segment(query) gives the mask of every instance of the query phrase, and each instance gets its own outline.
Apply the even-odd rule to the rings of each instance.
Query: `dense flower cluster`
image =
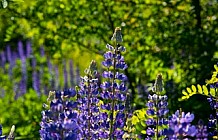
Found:
[[[47,57],[44,49],[45,47],[36,48],[32,47],[31,43],[32,42],[28,41],[24,44],[22,41],[18,41],[17,47],[8,45],[0,51],[0,68],[4,74],[8,75],[8,78],[11,82],[12,89],[15,94],[16,98],[25,94],[31,88],[38,94],[44,93],[48,93],[49,90],[57,90],[63,88],[68,88],[74,86],[78,84],[79,70],[77,66],[74,70],[72,60],[68,61],[62,58],[63,65],[59,65],[52,63],[51,58]],[[7,86],[3,84],[0,88],[0,90],[4,92]],[[63,85],[61,84],[60,79],[63,79]]]
[[[104,55],[105,60],[101,63],[107,69],[102,73],[103,81],[101,84],[99,81],[99,74],[97,71],[96,61],[92,61],[89,67],[85,71],[85,76],[81,78],[79,86],[77,88],[78,90],[71,89],[63,91],[59,91],[51,92],[49,97],[50,105],[47,110],[42,112],[43,117],[40,125],[41,125],[40,135],[42,140],[53,139],[57,140],[78,139],[85,139],[89,140],[100,139],[115,139],[119,140],[123,139],[124,131],[123,129],[126,124],[127,112],[125,108],[127,88],[126,84],[127,80],[127,76],[121,72],[127,68],[127,64],[125,63],[124,58],[120,53],[125,51],[125,47],[122,46],[118,43],[122,42],[121,29],[117,27],[112,38],[115,43],[115,47],[108,44],[106,46],[108,50]]]
[[[153,96],[149,95],[148,99],[149,99],[148,103],[145,105],[148,107],[147,111],[147,115],[151,117],[152,118],[147,119],[146,123],[148,127],[147,131],[147,135],[152,136],[154,136],[156,131],[157,131],[159,136],[161,133],[161,131],[156,128],[159,126],[166,125],[168,124],[168,120],[165,117],[168,112],[167,105],[168,105],[167,100],[167,96],[165,95],[161,96],[161,95],[154,94]]]
[[[78,106],[79,115],[78,116],[78,123],[82,132],[81,134],[80,132],[80,138],[83,139],[91,140],[92,139],[99,139],[101,134],[99,133],[100,125],[100,121],[98,120],[102,119],[100,116],[100,107],[98,106],[99,100],[98,98],[99,94],[98,78],[96,77],[97,73],[96,62],[94,61],[92,61],[88,69],[85,70],[86,76],[82,77],[81,76],[81,81],[79,87],[80,88],[78,92],[78,98],[77,100],[79,105]]]
[[[107,114],[103,113],[102,115],[106,118],[102,121],[104,127],[102,132],[103,134],[104,132],[105,136],[104,138],[115,139],[122,139],[122,137],[124,133],[123,129],[125,125],[126,119],[125,105],[127,89],[126,83],[127,79],[127,76],[121,72],[119,71],[124,71],[127,67],[127,65],[124,60],[124,57],[120,53],[125,51],[125,47],[124,47],[119,44],[122,40],[121,32],[120,28],[116,28],[115,32],[112,38],[113,41],[114,39],[115,45],[113,46],[107,44],[106,47],[108,50],[104,55],[104,59],[105,59],[102,63],[102,65],[107,69],[103,72],[102,76],[104,80],[101,86],[102,91],[101,96],[104,102],[102,103],[101,108],[105,112],[110,112]]]
[[[79,128],[77,122],[77,116],[78,112],[75,110],[77,107],[77,102],[72,100],[71,98],[72,98],[76,95],[76,91],[73,89],[69,89],[64,91],[60,91],[50,92],[48,100],[51,104],[49,106],[45,105],[48,109],[49,110],[42,111],[42,120],[40,124],[41,127],[40,134],[42,140],[70,140],[74,139],[74,140],[78,139]]]
[[[194,137],[196,135],[197,131],[196,127],[193,125],[191,125],[191,123],[194,119],[194,114],[189,113],[185,114],[185,113],[178,110],[171,116],[170,115],[169,122],[169,128],[164,131],[164,134],[167,135],[170,140],[174,140],[183,139],[191,137]]]
[[[167,107],[168,105],[167,100],[167,96],[165,95],[160,95],[160,94],[163,90],[163,81],[162,76],[160,73],[157,77],[157,78],[154,85],[153,90],[156,93],[152,95],[149,94],[148,99],[148,101],[146,105],[147,106],[147,110],[146,112],[149,117],[146,122],[146,123],[148,127],[146,131],[146,134],[149,136],[145,139],[152,139],[150,138],[154,136],[157,138],[161,136],[163,130],[161,130],[157,129],[161,126],[167,125],[168,123],[168,121],[165,116],[168,112],[168,108]]]
[[[121,140],[129,134],[125,135],[126,127],[126,123],[128,115],[128,111],[126,107],[127,103],[127,86],[126,84],[128,80],[127,76],[122,72],[128,67],[124,60],[124,57],[120,54],[125,51],[125,47],[119,44],[122,42],[121,28],[116,28],[112,38],[114,45],[107,44],[106,47],[108,51],[104,53],[104,60],[102,64],[105,70],[99,75],[95,61],[92,61],[89,67],[85,71],[85,76],[81,77],[79,85],[76,89],[70,89],[62,91],[58,91],[50,92],[48,100],[50,105],[45,105],[47,110],[42,111],[42,116],[40,135],[42,140],[63,140],[82,139],[93,140],[98,139]],[[153,92],[148,95],[148,101],[146,104],[146,114],[148,117],[145,122],[146,128],[143,132],[146,136],[145,140],[158,139],[168,139],[172,140],[183,139],[190,139],[194,138],[197,140],[206,140],[209,134],[212,136],[217,135],[217,120],[218,116],[217,109],[217,100],[214,96],[210,96],[208,100],[211,106],[216,112],[215,117],[212,114],[209,119],[209,125],[207,129],[200,120],[198,125],[195,126],[190,123],[194,120],[194,114],[188,113],[186,114],[180,110],[178,110],[171,116],[167,120],[166,116],[169,111],[168,108],[168,97],[163,94],[164,88],[162,75],[158,74],[153,87]],[[68,88],[67,80],[68,82],[66,63],[64,63],[65,88]],[[214,128],[215,130],[208,134],[208,129]],[[216,88],[218,84],[214,84],[212,88]],[[102,82],[100,82],[100,75],[101,77]],[[73,73],[71,69],[71,76]]]

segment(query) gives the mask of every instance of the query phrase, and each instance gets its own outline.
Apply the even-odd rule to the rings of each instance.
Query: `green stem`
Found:
[[[112,90],[112,98],[113,96],[112,102],[111,115],[112,115],[110,123],[110,130],[109,139],[112,140],[112,136],[114,129],[113,131],[114,119],[114,111],[115,101],[114,97],[115,93],[115,89],[113,85],[114,85],[115,81],[116,67],[116,58],[113,58],[114,63],[113,66],[113,72],[112,87],[113,87]],[[115,43],[115,48],[116,46],[115,51],[115,57],[117,54],[117,50],[116,41]]]
[[[180,113],[179,118],[179,120],[181,120],[182,116],[182,108],[180,108],[179,113]],[[183,140],[183,134],[180,135],[180,133],[178,137],[179,137],[179,140]],[[180,126],[180,121],[179,122],[178,126],[179,124]]]
[[[155,136],[156,140],[158,140],[158,131],[159,131],[158,129],[159,119],[157,114],[156,116],[156,124],[157,122],[156,127],[156,132]],[[159,108],[158,107],[158,99],[160,94],[161,93],[157,92],[157,99],[155,105],[156,103],[156,111],[158,115]]]
[[[91,125],[91,121],[90,123],[91,119],[90,121],[91,118],[90,105],[91,92],[90,87],[90,80],[89,82],[90,77],[88,74],[88,118],[89,116],[88,121],[88,140],[91,140],[91,129],[90,131]]]
[[[65,139],[64,135],[64,131],[62,129],[61,132],[61,138],[64,139]]]

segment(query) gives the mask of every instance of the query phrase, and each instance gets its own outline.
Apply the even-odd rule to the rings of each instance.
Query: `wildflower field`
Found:
[[[92,1],[82,0],[78,1],[70,0],[37,0],[0,0],[0,107],[0,140],[123,140],[212,140],[218,139],[218,53],[218,2],[214,0],[173,0],[169,1],[153,0],[101,0]]]

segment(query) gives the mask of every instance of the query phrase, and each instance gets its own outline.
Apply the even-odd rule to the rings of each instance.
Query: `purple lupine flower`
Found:
[[[211,114],[209,118],[208,127],[210,129],[209,133],[209,137],[212,137],[217,135],[217,133],[218,133],[216,128],[217,124],[217,119],[218,118],[214,117],[215,116]]]
[[[71,60],[69,61],[69,65],[70,69],[69,67],[70,80],[70,86],[75,86],[74,81],[74,72],[73,61]]]
[[[167,96],[165,95],[160,95],[160,94],[163,90],[163,79],[161,74],[158,74],[154,85],[153,90],[155,92],[153,95],[149,94],[148,97],[148,101],[146,104],[147,108],[146,112],[149,117],[150,115],[150,117],[146,122],[148,129],[146,130],[147,138],[148,139],[153,137],[157,138],[163,135],[163,129],[157,129],[161,126],[165,126],[168,124],[168,120],[165,117],[169,111],[167,107],[168,107]],[[152,130],[154,131],[151,131]],[[154,133],[151,133],[152,132]]]
[[[209,97],[208,99],[207,97],[208,102],[210,103],[211,109],[215,111],[215,113],[210,115],[208,125],[208,129],[210,130],[209,133],[209,137],[217,136],[218,132],[217,127],[218,129],[217,125],[218,126],[217,120],[218,116],[218,101],[216,97],[217,97],[217,92],[215,96],[215,97],[210,94]],[[210,84],[211,89],[212,88],[216,88],[214,89],[217,90],[218,84],[217,82]],[[216,74],[216,78],[218,77]]]
[[[127,93],[127,89],[126,84],[127,79],[126,75],[121,72],[127,68],[127,64],[125,63],[124,58],[121,54],[121,52],[125,51],[124,47],[119,44],[122,40],[121,30],[120,28],[116,28],[113,36],[112,39],[115,43],[115,46],[114,46],[107,44],[106,47],[108,50],[104,55],[104,60],[102,64],[107,70],[103,72],[102,76],[105,80],[100,86],[102,90],[101,97],[108,102],[104,102],[101,106],[101,109],[109,111],[107,120],[106,118],[102,125],[103,126],[102,131],[107,132],[104,136],[105,137],[111,139],[122,139],[122,137],[124,133],[123,129],[122,129],[126,123],[127,114],[125,105]],[[116,115],[115,113],[116,110]],[[107,125],[104,124],[109,124]]]
[[[59,77],[59,70],[57,66],[54,67],[55,73],[55,80],[56,78],[55,83],[55,89],[60,89],[60,85],[58,81],[60,80]]]
[[[188,137],[194,137],[196,135],[197,131],[196,127],[192,125],[191,124],[191,123],[194,119],[194,114],[189,113],[185,114],[185,113],[178,110],[169,118],[169,128],[164,130],[164,132],[163,133],[168,136],[169,139],[182,139]]]
[[[27,85],[27,77],[26,62],[26,58],[24,54],[24,50],[23,45],[21,41],[19,41],[18,44],[18,51],[21,61],[21,73],[22,77],[20,83],[20,88],[19,86],[20,92],[21,93],[17,96],[20,96],[26,93]]]
[[[30,57],[32,53],[31,43],[32,42],[28,41],[26,43],[26,58],[29,58]]]
[[[67,70],[66,61],[64,61],[63,64],[63,68],[64,82],[64,87],[65,89],[68,88],[68,74]]]
[[[157,127],[153,129],[158,129],[156,128],[163,125],[167,125],[168,120],[165,117],[168,112],[169,111],[167,107],[168,105],[167,100],[167,96],[165,95],[161,96],[161,95],[154,94],[153,96],[149,95],[148,99],[150,100],[146,103],[147,109],[146,111],[147,115],[151,117],[146,122],[147,126],[150,126],[147,128],[153,128],[153,126]],[[160,135],[162,132],[162,130],[155,130],[158,131],[155,137],[160,136]],[[155,136],[147,134],[148,135],[151,137]]]
[[[24,51],[23,44],[20,40],[18,43],[18,48],[19,56],[21,60],[25,58]]]
[[[154,136],[155,134],[155,129],[150,127],[148,127],[147,131],[146,129],[146,134],[150,136]]]
[[[41,128],[39,132],[40,132],[40,135],[41,139],[49,139],[66,140],[70,140],[74,139],[75,140],[79,140],[78,136],[80,132],[80,129],[77,123],[77,119],[78,119],[77,115],[78,113],[76,110],[77,106],[77,102],[74,101],[70,98],[72,98],[77,94],[71,94],[77,92],[73,89],[67,89],[69,90],[62,91],[58,91],[50,92],[49,95],[48,100],[50,103],[48,110],[46,110],[42,111],[42,120],[40,124]]]
[[[10,53],[12,53],[11,49],[9,45],[6,46],[7,57],[7,61],[10,63],[12,60],[12,54]]]
[[[1,59],[1,67],[4,67],[6,62],[6,57],[4,52],[3,50],[0,54],[0,59],[1,57],[0,61]]]
[[[39,74],[40,79],[44,79],[44,72],[46,72],[45,69],[45,64],[43,63],[46,63],[42,61],[40,64],[39,71],[38,76]],[[40,50],[40,56],[41,58],[45,58],[46,56],[45,55],[45,51],[43,46],[41,46],[39,52]],[[44,83],[43,84],[44,80],[41,80],[41,81],[44,86],[40,89],[41,91],[42,92],[47,93],[47,87]]]
[[[80,70],[78,65],[76,68],[76,84],[77,86],[80,82]]]
[[[41,46],[40,49],[40,53],[41,57],[44,57],[45,55],[45,51],[43,46]]]
[[[207,136],[208,138],[207,126],[205,126],[202,120],[199,120],[197,125],[197,129],[196,138],[194,139],[199,140],[207,140],[208,139]]]
[[[53,70],[53,67],[51,62],[49,58],[48,57],[47,64],[50,76],[49,77],[49,82],[51,83],[51,87],[54,88],[55,88],[55,78]],[[56,78],[56,80],[57,80],[57,79]]]
[[[9,71],[9,73],[11,69],[12,70],[15,66],[15,69],[17,65],[15,65],[16,59],[18,58],[18,54],[16,52],[12,52],[12,58],[10,64]],[[20,82],[18,83],[14,81],[12,81],[13,83],[13,87],[14,93],[19,93],[17,92],[21,89],[19,89],[20,85]],[[10,72],[12,73],[12,77],[14,73]],[[18,96],[17,94],[16,96]]]
[[[209,102],[212,109],[217,109],[218,108],[215,98],[211,95],[210,94],[208,99],[207,97],[208,102]]]
[[[82,138],[80,139],[85,139],[89,140],[94,139],[99,139],[100,132],[99,129],[101,128],[100,125],[100,111],[99,113],[100,108],[101,107],[97,106],[99,99],[98,100],[99,93],[98,89],[99,89],[98,83],[98,79],[96,79],[96,73],[97,75],[96,68],[96,62],[94,61],[92,61],[89,67],[85,70],[86,76],[82,77],[81,76],[81,81],[79,86],[80,88],[78,92],[79,99],[78,97],[79,106],[78,107],[80,111],[78,124],[80,125],[82,132],[80,137]]]
[[[32,66],[33,70],[32,77],[32,84],[33,88],[39,96],[40,92],[40,80],[36,65],[36,59],[34,58],[32,58]]]
[[[9,76],[12,77],[12,70],[14,66],[14,62],[12,56],[12,52],[10,47],[9,44],[6,48],[7,56],[7,60],[10,64],[9,68],[8,72],[9,70]]]

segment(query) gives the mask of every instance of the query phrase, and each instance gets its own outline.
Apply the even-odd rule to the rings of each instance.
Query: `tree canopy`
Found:
[[[88,66],[89,61],[81,59],[81,57],[89,57],[89,59],[94,59],[101,60],[102,51],[106,43],[110,43],[111,35],[115,27],[120,26],[122,30],[124,45],[127,49],[125,57],[130,69],[126,72],[129,77],[130,84],[133,94],[137,94],[137,85],[144,85],[154,80],[157,73],[161,72],[166,80],[175,84],[175,92],[180,92],[185,87],[197,83],[203,83],[202,79],[209,78],[212,68],[218,57],[217,49],[218,45],[218,27],[217,16],[218,4],[216,0],[170,0],[165,1],[157,0],[99,0],[95,1],[83,0],[78,1],[64,0],[55,1],[51,0],[40,0],[36,1],[32,0],[25,0],[21,1],[8,1],[8,6],[4,8],[2,4],[0,11],[0,43],[2,49],[8,44],[16,46],[17,40],[31,40],[36,50],[41,46],[45,47],[46,54],[52,57],[58,63],[61,58],[73,58],[75,62],[84,67]]]

